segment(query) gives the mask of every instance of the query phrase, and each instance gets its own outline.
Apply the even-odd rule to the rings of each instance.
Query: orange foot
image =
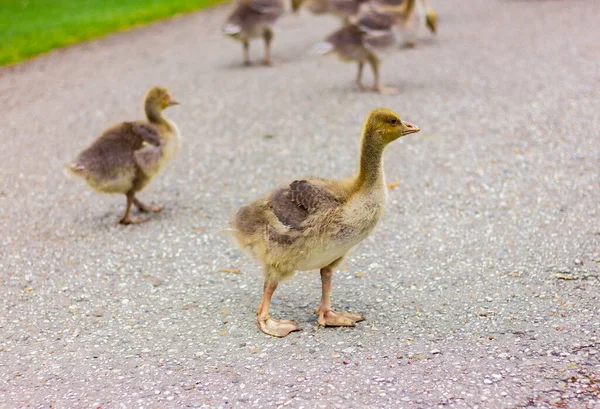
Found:
[[[125,225],[136,224],[140,224],[145,222],[149,220],[149,218],[147,217],[133,217],[127,216],[129,217],[124,217],[118,222],[121,224]]]
[[[301,331],[301,329],[295,321],[289,320],[276,320],[269,318],[258,318],[257,320],[260,327],[263,332],[270,335],[278,337],[285,337],[291,332],[297,331]]]
[[[364,320],[365,319],[362,315],[344,312],[335,312],[331,310],[327,311],[321,311],[318,308],[317,313],[319,314],[318,321],[319,325],[326,327],[327,326],[355,326],[356,323]]]
[[[163,210],[164,209],[164,205],[160,205],[154,204],[148,205],[141,202],[139,200],[135,199],[134,203],[138,210],[142,212],[159,212]]]

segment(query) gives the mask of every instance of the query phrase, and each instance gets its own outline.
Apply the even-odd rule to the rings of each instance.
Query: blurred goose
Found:
[[[144,218],[134,218],[129,214],[133,203],[141,212],[159,212],[164,206],[143,204],[134,196],[145,187],[165,164],[171,160],[180,147],[180,134],[175,124],[164,117],[162,112],[165,108],[179,103],[171,95],[168,89],[160,87],[152,87],[145,96],[144,105],[147,121],[123,122],[108,129],[75,159],[68,167],[72,173],[85,179],[89,186],[100,192],[125,194],[127,199],[126,210],[119,223],[124,224],[139,223],[148,220]]]
[[[271,43],[274,36],[273,25],[285,11],[283,0],[237,0],[231,13],[222,29],[224,34],[242,42],[244,51],[244,65],[251,65],[249,57],[249,41],[254,38],[263,38],[265,45],[265,57],[264,62],[267,66],[272,64],[271,55]],[[292,8],[295,12],[299,6],[300,0],[292,0]]]
[[[387,13],[393,16],[395,20],[394,27],[404,32],[406,37],[406,44],[411,47],[416,44],[418,33],[422,26],[427,26],[433,34],[436,34],[437,28],[437,14],[429,5],[427,0],[370,0],[375,8],[381,12]]]
[[[348,25],[350,17],[351,17],[359,13],[361,6],[369,0],[304,0],[303,5],[306,8],[314,14],[332,14],[342,19],[343,23]]]
[[[342,61],[355,61],[359,64],[355,84],[359,90],[364,90],[362,79],[364,64],[368,63],[372,68],[374,75],[374,81],[373,90],[382,93],[394,93],[395,89],[382,87],[379,70],[381,61],[377,53],[397,43],[393,27],[395,20],[391,15],[373,10],[368,10],[361,13],[357,18],[351,19],[351,23],[342,27],[327,37],[325,41],[316,45],[315,49],[319,54],[326,55],[332,53],[337,54]]]
[[[359,165],[356,176],[341,180],[331,180],[318,178],[298,179],[239,209],[231,224],[240,247],[263,264],[265,281],[262,301],[257,313],[258,324],[264,333],[279,337],[283,337],[301,328],[293,321],[272,319],[269,314],[271,298],[280,281],[292,277],[296,270],[306,270],[321,269],[322,295],[318,313],[318,323],[323,326],[353,326],[364,319],[361,315],[332,311],[330,296],[333,269],[339,265],[348,251],[367,237],[373,229],[383,213],[387,195],[383,165],[383,151],[388,144],[401,137],[419,131],[418,127],[401,119],[398,115],[387,109],[376,109],[369,114],[363,126]]]

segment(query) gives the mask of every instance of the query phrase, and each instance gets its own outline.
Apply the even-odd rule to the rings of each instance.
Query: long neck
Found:
[[[145,111],[147,118],[151,123],[160,124],[164,124],[166,121],[162,114],[162,111],[158,105],[149,101],[145,101]]]
[[[405,9],[403,15],[405,17],[409,17],[412,13],[415,7],[416,1],[417,0],[406,0],[405,5]]]
[[[358,189],[368,189],[372,187],[379,187],[383,182],[383,156],[384,146],[374,142],[376,138],[372,138],[365,134],[362,139],[361,145],[361,149],[358,175],[355,179],[355,187]]]

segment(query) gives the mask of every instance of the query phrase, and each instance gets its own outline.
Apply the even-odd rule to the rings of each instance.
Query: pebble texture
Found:
[[[599,153],[600,95],[600,2],[431,0],[441,18],[437,39],[424,32],[416,49],[400,49],[386,57],[382,69],[385,83],[402,89],[396,97],[353,92],[355,66],[312,54],[311,47],[338,25],[334,18],[285,15],[278,24],[274,45],[275,67],[241,68],[242,46],[219,35],[228,8],[221,7],[163,22],[55,52],[20,65],[0,70],[1,139],[0,217],[0,408],[207,408],[211,407],[378,408],[468,407],[473,408],[600,408],[600,157]],[[272,316],[297,320],[304,330],[279,340],[260,333],[254,321],[263,286],[259,266],[242,256],[224,232],[234,209],[290,178],[306,175],[341,177],[355,172],[360,127],[369,110],[381,106],[391,108],[423,130],[388,147],[385,167],[391,188],[386,216],[371,237],[354,250],[334,277],[333,307],[366,314],[367,320],[353,329],[318,329],[314,312],[321,294],[318,272],[300,273],[278,289],[273,300]],[[116,224],[124,208],[125,197],[97,194],[63,173],[64,165],[111,123],[141,117],[140,102],[145,89],[154,84],[166,85],[183,105],[167,110],[184,134],[184,150],[139,198],[167,205],[165,210],[144,225],[125,227]],[[262,58],[262,43],[252,43],[252,58]]]

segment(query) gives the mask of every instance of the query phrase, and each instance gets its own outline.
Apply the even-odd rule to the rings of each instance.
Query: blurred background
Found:
[[[0,0],[0,65],[12,64],[55,48],[99,37],[108,33],[125,29],[175,15],[203,8],[223,2],[223,0],[23,0]]]

